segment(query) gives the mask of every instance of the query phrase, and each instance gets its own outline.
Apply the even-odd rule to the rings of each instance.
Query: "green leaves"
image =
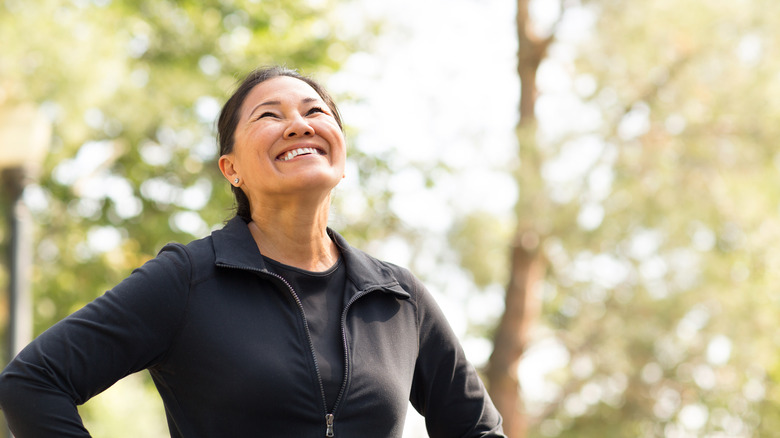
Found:
[[[47,302],[35,317],[37,332],[113,285],[169,241],[187,241],[206,234],[231,215],[232,196],[216,165],[215,118],[238,77],[262,64],[278,63],[298,67],[309,73],[330,70],[339,64],[328,56],[328,48],[338,41],[326,10],[329,2],[251,1],[40,1],[28,2],[9,1],[0,6],[0,35],[5,44],[0,60],[0,106],[26,101],[35,103],[53,121],[55,137],[39,184],[31,189],[39,201],[34,213],[41,226],[38,244],[47,248],[45,259],[38,260],[34,289],[39,302]]]
[[[579,41],[561,39],[547,62],[572,69],[572,78],[587,78],[596,88],[580,95],[581,110],[564,124],[547,124],[542,115],[533,141],[521,136],[521,147],[533,148],[517,174],[522,190],[518,218],[521,223],[538,224],[540,215],[550,217],[552,228],[535,227],[545,236],[545,255],[551,264],[543,288],[545,324],[573,357],[554,387],[560,392],[553,402],[529,408],[550,410],[537,434],[553,436],[619,436],[689,434],[764,435],[777,420],[767,405],[777,400],[761,389],[771,385],[778,360],[760,352],[774,349],[775,334],[765,324],[778,318],[774,287],[778,280],[776,265],[780,221],[777,216],[780,175],[775,164],[778,104],[766,94],[778,86],[778,33],[765,19],[780,11],[766,2],[638,2],[592,1],[586,7],[598,20]],[[609,388],[605,380],[620,374],[626,383],[616,404],[603,399],[583,405],[589,385],[595,385],[605,394]],[[568,153],[589,160],[588,140],[601,144],[603,155],[581,174],[565,173]],[[591,373],[578,374],[575,358],[579,353],[595,359]],[[595,110],[595,122],[586,130],[577,130],[582,117]],[[585,221],[596,206],[601,220]],[[574,5],[566,14],[583,14]],[[561,125],[567,132],[551,131]],[[561,55],[576,50],[576,57]]]
[[[171,241],[187,242],[207,234],[232,215],[233,197],[216,164],[215,121],[222,104],[242,75],[264,64],[285,64],[311,74],[324,74],[338,67],[351,42],[337,37],[332,1],[263,0],[185,1],[151,0],[11,0],[0,3],[0,79],[0,107],[31,101],[52,120],[55,135],[38,184],[28,187],[27,196],[38,225],[33,283],[36,334],[109,289]],[[107,420],[89,424],[115,437],[123,427],[105,425],[111,418],[98,403],[85,410]],[[4,245],[10,236],[2,234]],[[5,273],[0,278],[7,285]]]

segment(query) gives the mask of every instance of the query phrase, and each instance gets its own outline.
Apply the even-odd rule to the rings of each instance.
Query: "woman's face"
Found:
[[[296,78],[281,76],[261,82],[251,91],[243,103],[235,133],[233,152],[220,157],[220,168],[227,179],[235,185],[234,178],[239,177],[239,184],[253,204],[256,199],[269,196],[282,196],[300,193],[316,195],[330,192],[343,177],[346,157],[346,147],[343,135],[330,109],[315,90],[306,83]]]

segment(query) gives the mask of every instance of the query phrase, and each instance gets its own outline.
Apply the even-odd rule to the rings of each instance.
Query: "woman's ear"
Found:
[[[232,154],[227,154],[221,156],[218,161],[219,167],[223,175],[232,185],[237,186],[240,184],[240,177],[234,165],[233,158]]]

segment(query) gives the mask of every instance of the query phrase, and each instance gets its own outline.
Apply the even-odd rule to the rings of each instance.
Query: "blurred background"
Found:
[[[337,98],[346,123],[349,154],[347,177],[335,191],[331,225],[359,247],[379,257],[410,267],[435,294],[502,412],[509,437],[780,437],[780,323],[780,155],[776,149],[780,128],[780,32],[780,3],[774,0],[392,0],[3,0],[0,4],[0,166],[2,170],[0,306],[4,364],[30,338],[106,291],[171,241],[187,242],[206,235],[231,216],[232,196],[216,165],[215,117],[239,78],[258,65],[285,64],[323,81]],[[146,373],[124,379],[80,409],[94,437],[168,437],[163,407]],[[410,408],[405,437],[426,437],[423,420]]]

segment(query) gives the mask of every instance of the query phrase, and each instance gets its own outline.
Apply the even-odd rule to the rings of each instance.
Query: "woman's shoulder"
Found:
[[[163,246],[159,251],[154,260],[157,263],[164,263],[181,272],[186,272],[189,276],[205,273],[209,267],[214,265],[215,258],[211,235],[184,244],[177,242],[171,242]]]
[[[425,288],[423,284],[413,273],[410,269],[392,262],[378,258],[361,249],[350,246],[341,238],[339,245],[342,249],[342,253],[346,258],[348,270],[354,275],[369,279],[377,283],[383,283],[387,284],[396,283],[405,291],[413,297],[425,292]]]
[[[389,270],[402,286],[408,286],[417,289],[423,287],[422,283],[409,268],[397,264],[389,261],[377,259],[375,257],[375,260]]]
[[[377,270],[390,273],[400,279],[412,281],[410,280],[416,279],[409,269],[394,263],[378,258],[364,250],[351,245],[344,236],[329,227],[328,233],[333,241],[337,244],[343,256],[347,257],[348,261],[352,261],[360,269],[373,271]]]

